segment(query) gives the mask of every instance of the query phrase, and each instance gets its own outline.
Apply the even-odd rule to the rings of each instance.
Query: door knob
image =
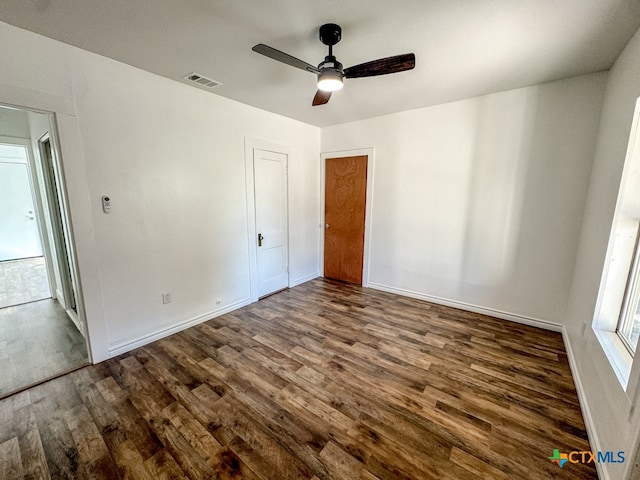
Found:
[[[264,238],[262,234],[260,232],[258,235],[258,245],[259,247],[262,246],[262,242]]]
[[[329,223],[325,224],[325,229],[328,229],[329,228],[329,224],[327,224]]]

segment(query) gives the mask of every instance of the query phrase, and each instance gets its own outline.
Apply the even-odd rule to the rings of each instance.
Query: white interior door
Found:
[[[253,149],[256,215],[258,288],[258,296],[263,296],[288,287],[288,229],[287,206],[287,155],[259,149]]]
[[[0,158],[0,261],[42,256],[43,252],[37,224],[33,199],[25,153],[24,163],[11,162],[4,158]]]

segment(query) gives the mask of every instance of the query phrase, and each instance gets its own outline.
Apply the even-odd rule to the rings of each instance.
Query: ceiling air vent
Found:
[[[222,83],[216,81],[194,72],[193,72],[183,77],[184,79],[202,86],[210,88],[214,88],[222,85]]]

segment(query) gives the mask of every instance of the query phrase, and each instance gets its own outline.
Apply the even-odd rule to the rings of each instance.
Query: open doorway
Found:
[[[41,240],[35,212],[35,205],[30,176],[28,145],[26,141],[6,137],[0,139],[0,226],[0,277],[3,281],[3,285],[0,289],[0,308],[41,300],[51,296]]]
[[[73,246],[65,202],[64,185],[60,156],[56,148],[54,119],[52,114],[32,112],[13,107],[0,106],[0,347],[0,398],[89,363],[85,326],[78,309],[77,270],[74,265]]]

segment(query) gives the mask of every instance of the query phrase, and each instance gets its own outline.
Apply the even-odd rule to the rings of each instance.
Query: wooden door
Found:
[[[286,154],[257,149],[254,149],[254,166],[257,246],[258,296],[263,296],[288,287],[288,229],[287,206],[287,158]]]
[[[362,284],[364,251],[365,215],[367,175],[367,156],[356,156],[352,157],[327,158],[325,166],[325,227],[324,250],[324,274],[325,278],[331,278],[353,283]]]

